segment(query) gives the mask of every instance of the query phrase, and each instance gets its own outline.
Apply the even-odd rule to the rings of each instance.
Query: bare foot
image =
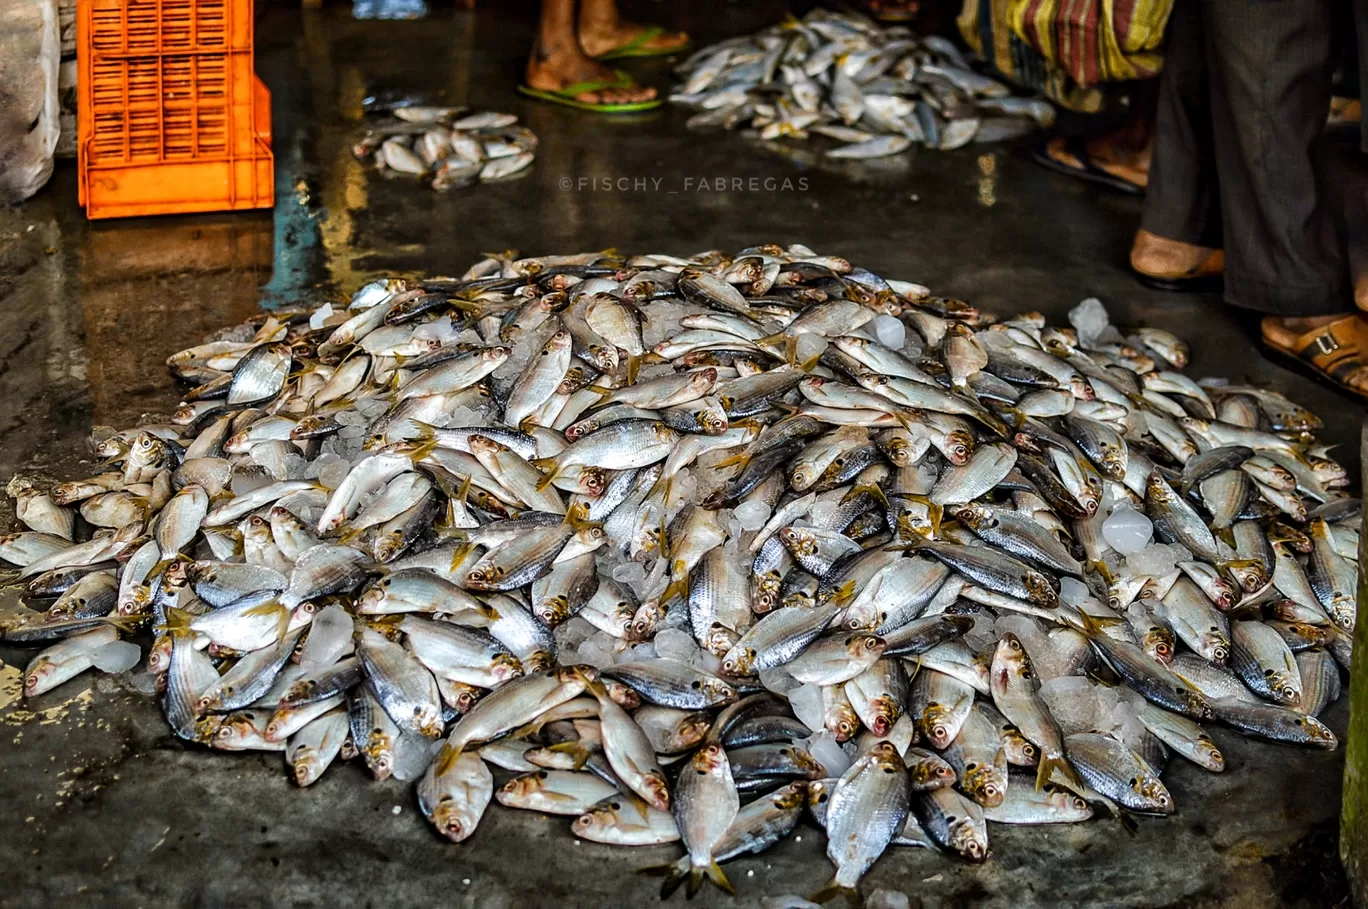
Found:
[[[526,67],[525,78],[528,87],[545,91],[558,91],[577,83],[588,82],[615,82],[618,78],[612,69],[591,59],[580,52],[563,51],[548,54],[535,47]],[[629,85],[622,87],[601,89],[575,95],[576,100],[590,104],[613,103],[630,103],[654,100],[657,90],[650,86]]]
[[[586,54],[592,57],[598,57],[637,39],[649,26],[620,18],[612,5],[608,5],[607,9],[595,10],[593,3],[585,3],[581,10],[578,28],[579,41]],[[652,53],[665,54],[684,48],[690,42],[686,32],[666,30],[642,44],[642,49]]]

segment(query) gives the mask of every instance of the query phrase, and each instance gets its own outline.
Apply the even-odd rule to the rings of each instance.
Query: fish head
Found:
[[[1291,718],[1291,722],[1306,735],[1308,743],[1329,749],[1334,749],[1337,745],[1337,739],[1332,730],[1314,716],[1299,714]]]
[[[1169,792],[1158,778],[1150,773],[1144,772],[1129,780],[1130,788],[1161,814],[1171,814],[1175,809],[1174,802]]]
[[[719,678],[703,678],[693,681],[692,686],[702,691],[716,705],[731,703],[737,699],[738,693],[732,685]]]
[[[1008,676],[1030,679],[1032,675],[1029,659],[1023,645],[1013,633],[1007,632],[1002,635],[994,654],[990,678],[996,691],[1000,680],[1004,683]]]
[[[481,362],[487,365],[491,364],[495,368],[507,360],[511,353],[510,347],[494,346],[486,348],[478,355]]]
[[[887,647],[885,640],[877,635],[867,634],[851,635],[845,642],[848,655],[852,659],[864,662],[871,662],[878,659]]]
[[[1225,765],[1223,753],[1209,737],[1203,734],[1196,741],[1196,750],[1204,765],[1216,772],[1223,770]]]
[[[601,419],[590,417],[582,420],[566,428],[565,433],[568,440],[572,441],[576,440],[597,430],[601,424]]]
[[[516,805],[520,802],[525,802],[532,796],[544,790],[547,777],[547,772],[543,770],[534,772],[524,773],[510,780],[500,788],[500,802],[506,804],[512,804]]]
[[[1230,642],[1228,636],[1219,628],[1213,627],[1199,637],[1202,655],[1214,664],[1220,666],[1225,666],[1228,660],[1230,651]]]
[[[34,666],[23,676],[24,697],[32,697],[45,690],[49,681],[57,672],[59,668],[57,662],[44,658],[34,659]]]
[[[696,751],[690,762],[690,768],[699,775],[706,775],[719,772],[723,768],[729,768],[728,758],[724,749],[720,744],[712,743],[704,746]]]
[[[714,623],[705,636],[702,648],[719,657],[725,656],[732,648],[739,638],[738,634],[720,623]],[[735,690],[728,684],[726,687],[730,698],[734,698],[736,694]]]
[[[521,677],[525,671],[521,661],[511,653],[499,652],[490,660],[490,674],[493,679],[502,682]],[[458,711],[465,713],[458,705],[454,705]]]
[[[537,618],[542,621],[550,627],[555,627],[568,619],[570,610],[568,599],[563,595],[554,595],[540,600],[534,606],[534,612]]]
[[[818,547],[815,536],[802,528],[794,527],[785,527],[778,531],[781,541],[796,557],[811,557],[817,553]]]
[[[704,406],[695,412],[694,416],[703,433],[710,435],[717,435],[727,430],[729,423],[727,415],[722,403],[715,399],[704,401]]]
[[[148,651],[146,667],[148,672],[159,675],[169,670],[173,640],[170,635],[161,635],[155,639]]]
[[[836,741],[842,743],[854,737],[861,727],[861,721],[848,701],[837,701],[826,709],[824,719],[824,726],[827,731],[831,732]]]
[[[1002,732],[1002,741],[1005,753],[1010,763],[1017,766],[1028,767],[1037,765],[1039,760],[1039,750],[1035,744],[1031,742],[1014,729],[1007,729]]]
[[[722,662],[722,668],[725,673],[731,676],[750,676],[754,670],[757,653],[754,649],[735,646],[727,653]]]
[[[256,731],[250,715],[238,713],[224,717],[213,733],[212,743],[214,747],[229,749],[240,748],[245,743],[255,737]]]
[[[976,503],[972,503],[959,506],[953,511],[955,518],[972,530],[986,529],[992,526],[992,513],[985,507]]]
[[[1264,673],[1267,685],[1271,693],[1279,702],[1289,705],[1295,705],[1300,702],[1301,694],[1300,680],[1288,671],[1266,669]]]
[[[1198,719],[1215,719],[1215,713],[1214,708],[1200,692],[1193,688],[1187,687],[1178,687],[1176,691],[1177,699],[1183,708],[1182,712],[1186,715]]]
[[[778,808],[788,810],[796,810],[806,803],[809,793],[809,782],[804,780],[797,780],[774,792],[770,797],[771,804]]]
[[[636,690],[618,681],[611,679],[602,679],[603,683],[611,699],[619,706],[626,710],[634,710],[642,704],[642,699]]]
[[[1004,801],[1006,790],[1006,781],[994,766],[971,761],[965,764],[961,786],[967,792],[973,795],[976,801],[985,807],[997,807]]]
[[[901,713],[900,706],[895,698],[888,694],[880,694],[870,700],[869,709],[870,714],[869,721],[870,730],[875,736],[882,737],[888,736]]]
[[[969,861],[975,863],[983,862],[988,856],[988,845],[983,834],[969,817],[951,822],[947,841],[953,850]]]
[[[943,454],[950,463],[956,466],[962,466],[970,460],[975,450],[975,445],[972,435],[962,430],[953,430],[947,434],[944,443]]]
[[[1058,606],[1058,594],[1049,578],[1041,573],[1034,570],[1028,570],[1024,576],[1023,581],[1028,592],[1030,601],[1035,604],[1047,608],[1053,608]]]
[[[439,832],[453,842],[461,842],[470,836],[474,831],[478,817],[471,818],[469,806],[453,798],[444,798],[433,808],[431,820]]]
[[[1142,639],[1142,649],[1152,658],[1166,665],[1170,664],[1174,655],[1175,642],[1172,635],[1162,628],[1156,626],[1147,630]]]
[[[602,495],[607,488],[608,480],[607,472],[602,468],[594,466],[580,466],[575,481],[575,491],[590,497],[596,497]]]
[[[753,610],[760,615],[773,610],[778,603],[780,589],[782,582],[782,578],[777,571],[772,571],[756,576],[753,603]]]
[[[711,729],[712,723],[710,716],[702,712],[697,712],[685,717],[678,725],[675,730],[676,739],[683,748],[690,748],[703,740]]]
[[[652,770],[643,774],[640,784],[644,792],[639,793],[652,806],[662,811],[669,811],[671,802],[668,784],[660,771]],[[724,756],[722,764],[729,774],[729,765]]]
[[[305,746],[296,754],[294,764],[292,768],[292,776],[297,785],[301,787],[306,787],[318,779],[324,768],[317,753],[312,749]]]
[[[933,701],[924,708],[920,721],[920,725],[923,733],[935,749],[942,750],[950,746],[956,731],[947,725],[947,721],[951,715],[952,711],[944,705]]]

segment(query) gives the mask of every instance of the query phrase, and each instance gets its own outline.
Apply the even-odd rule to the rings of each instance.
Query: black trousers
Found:
[[[1327,315],[1353,308],[1344,240],[1335,212],[1342,207],[1332,200],[1338,189],[1327,180],[1323,137],[1331,94],[1332,0],[1177,0],[1169,24],[1156,127],[1156,141],[1142,227],[1165,238],[1225,249],[1225,300],[1233,305],[1285,316]]]

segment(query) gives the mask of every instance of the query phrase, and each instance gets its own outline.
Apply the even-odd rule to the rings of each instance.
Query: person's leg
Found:
[[[581,0],[578,24],[579,44],[590,57],[598,57],[636,40],[649,26],[627,20],[620,16],[615,0]],[[674,31],[662,31],[641,43],[641,50],[651,53],[665,53],[686,47],[690,40],[686,33]]]
[[[1221,244],[1220,222],[1210,124],[1208,79],[1201,0],[1176,0],[1168,25],[1164,61],[1157,103],[1154,150],[1151,159],[1146,204],[1131,264],[1144,275],[1180,278],[1196,271]]]
[[[1212,129],[1218,172],[1226,260],[1225,299],[1231,304],[1278,315],[1305,318],[1344,312],[1350,307],[1343,238],[1336,232],[1323,175],[1323,135],[1331,96],[1331,0],[1209,0],[1203,5],[1209,66]]]
[[[578,83],[615,80],[615,74],[610,68],[590,58],[581,47],[576,32],[575,0],[542,0],[541,14],[537,34],[525,72],[526,84],[532,88],[548,91],[556,91]],[[634,86],[581,93],[577,100],[593,103],[616,103],[652,100],[656,95],[654,87]]]

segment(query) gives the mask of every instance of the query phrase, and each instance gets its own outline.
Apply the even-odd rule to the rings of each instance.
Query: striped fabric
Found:
[[[1103,107],[1104,92],[1096,86],[1084,88],[1072,80],[1064,70],[1048,61],[1038,50],[1016,35],[1008,25],[1011,8],[1022,0],[966,0],[956,23],[966,44],[998,72],[1022,87],[1036,90],[1060,106],[1085,113],[1095,113]]]
[[[1080,86],[1086,88],[1109,82],[1151,78],[1157,75],[1162,65],[1161,43],[1174,0],[1012,0],[1008,21],[1013,33],[1059,67]]]

